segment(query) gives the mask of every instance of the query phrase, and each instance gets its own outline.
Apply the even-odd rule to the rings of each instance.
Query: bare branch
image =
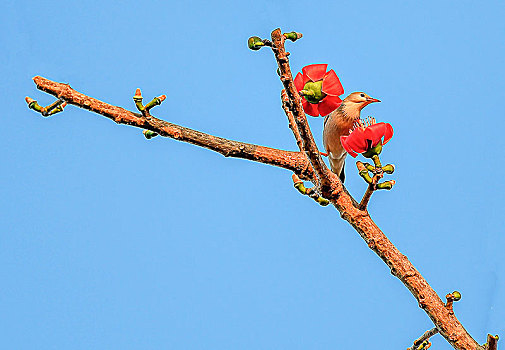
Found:
[[[175,125],[153,117],[147,118],[143,115],[130,112],[122,108],[110,105],[77,92],[65,84],[61,84],[39,77],[34,78],[37,87],[67,102],[103,115],[119,123],[135,126],[152,132],[213,150],[227,156],[242,158],[273,165],[291,170],[301,178],[312,182],[320,193],[314,192],[330,201],[337,209],[343,218],[350,223],[368,245],[389,267],[392,274],[402,281],[416,299],[419,305],[428,315],[441,335],[456,349],[465,350],[479,350],[483,349],[464,328],[454,314],[453,310],[445,305],[437,294],[406,257],[399,251],[376,225],[366,210],[360,210],[355,200],[349,195],[337,176],[328,169],[321,158],[301,104],[301,99],[294,86],[287,53],[283,47],[286,35],[282,35],[280,29],[272,31],[272,42],[262,39],[262,45],[253,40],[253,47],[271,46],[279,66],[281,79],[290,102],[289,111],[293,115],[304,152],[292,152],[233,141]],[[298,142],[294,127],[293,132]],[[290,115],[285,110],[289,120]]]
[[[307,155],[313,167],[322,186],[328,186],[330,181],[328,177],[329,170],[323,161],[321,157],[306,118],[303,108],[301,98],[295,88],[293,78],[288,59],[289,53],[285,52],[284,43],[287,37],[281,33],[281,29],[276,29],[271,33],[272,41],[272,50],[277,61],[280,73],[279,75],[291,103],[291,109],[298,127],[298,131],[303,141],[303,148]]]
[[[497,350],[497,343],[499,338],[498,335],[494,336],[490,334],[488,334],[487,341],[485,348],[485,350]]]
[[[251,144],[227,139],[215,136],[167,122],[154,117],[149,114],[147,118],[141,114],[131,112],[123,108],[111,105],[83,94],[73,89],[67,84],[58,83],[36,75],[33,79],[38,89],[48,93],[67,103],[86,109],[104,116],[120,124],[125,124],[149,130],[163,136],[186,142],[213,150],[227,157],[241,158],[272,165],[290,170],[306,180],[310,180],[314,178],[313,170],[306,156],[300,152],[287,151]]]
[[[429,338],[438,333],[438,328],[434,328],[427,331],[419,338],[414,341],[413,346],[407,349],[408,350],[418,350],[423,343],[426,344],[422,349],[426,349],[430,347],[431,343],[429,342]]]
[[[322,198],[314,189],[315,188],[308,188],[304,185],[302,180],[295,174],[293,174],[292,177],[293,182],[294,186],[301,194],[306,195],[313,199],[319,204],[322,206],[326,206],[330,204],[330,202],[326,199]]]
[[[283,109],[285,113],[288,118],[289,123],[289,127],[292,131],[296,140],[298,146],[300,151],[304,153],[303,146],[303,141],[298,130],[295,119],[291,110],[292,106],[288,96],[285,89],[283,89],[281,93],[281,96]]]

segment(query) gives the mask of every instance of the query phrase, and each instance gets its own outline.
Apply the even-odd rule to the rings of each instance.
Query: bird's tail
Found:
[[[339,159],[333,158],[332,159],[331,155],[328,157],[331,170],[340,177],[341,182],[344,183],[345,177],[345,156]]]

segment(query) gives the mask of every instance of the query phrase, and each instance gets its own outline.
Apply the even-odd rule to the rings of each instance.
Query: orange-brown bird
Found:
[[[339,176],[343,183],[345,179],[344,165],[347,153],[341,144],[340,137],[348,135],[353,126],[360,118],[360,113],[363,108],[369,104],[375,102],[380,102],[380,100],[373,98],[362,92],[353,92],[345,98],[340,106],[334,111],[325,117],[324,121],[323,138],[323,144],[328,156],[331,170]]]

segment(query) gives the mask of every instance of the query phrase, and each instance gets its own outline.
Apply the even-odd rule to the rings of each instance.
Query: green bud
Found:
[[[301,33],[298,33],[293,31],[293,32],[286,33],[282,34],[286,37],[286,39],[290,40],[294,42],[299,39],[303,36]]]
[[[255,36],[248,38],[248,45],[249,49],[253,50],[257,50],[261,49],[261,47],[265,46],[265,45],[262,40],[262,39],[256,36]]]
[[[459,301],[461,298],[461,293],[457,291],[455,291],[452,293],[454,300],[455,301]]]
[[[320,81],[314,82],[310,81],[305,84],[302,91],[300,92],[302,93],[304,98],[310,103],[315,104],[319,103],[323,98],[327,96],[323,91],[322,93],[322,80]]]
[[[306,193],[306,187],[304,185],[302,181],[294,183],[294,186],[300,193],[305,195]]]
[[[377,189],[382,189],[391,190],[396,181],[393,180],[389,180],[391,181],[385,181],[387,182],[380,183],[376,185]]]
[[[319,197],[315,200],[322,206],[326,206],[329,205],[330,202],[326,199],[321,197]]]
[[[365,168],[369,171],[372,172],[376,171],[375,170],[375,167],[372,165],[368,163],[364,163]]]
[[[417,350],[421,350],[426,349],[429,343],[429,340],[426,340],[422,342],[421,345],[420,344],[418,348],[417,346]]]
[[[393,164],[388,164],[384,166],[383,165],[382,169],[385,173],[390,174],[392,174],[394,172],[395,168]]]
[[[155,132],[148,130],[144,130],[143,133],[146,139],[148,139],[148,140],[154,137],[158,136],[159,135]]]
[[[368,173],[368,170],[366,169],[364,169],[359,171],[359,175],[369,184],[373,183],[372,182],[372,179]]]
[[[37,101],[34,101],[28,104],[29,108],[34,110],[40,113],[42,113],[44,111],[43,107],[38,104]]]

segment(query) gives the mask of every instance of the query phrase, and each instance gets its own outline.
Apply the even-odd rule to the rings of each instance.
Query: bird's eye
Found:
[[[360,94],[361,97],[365,97],[365,94],[363,93]]]

